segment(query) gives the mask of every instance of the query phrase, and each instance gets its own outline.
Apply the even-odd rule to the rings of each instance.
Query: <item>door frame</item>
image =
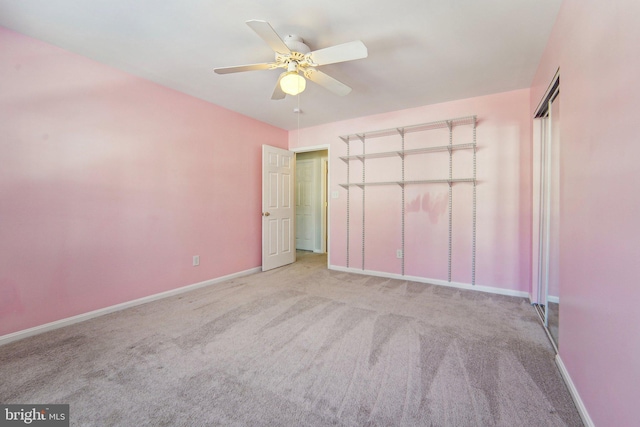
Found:
[[[331,232],[330,234],[331,226],[331,198],[329,194],[331,187],[331,176],[330,172],[331,168],[331,149],[330,144],[321,144],[312,146],[289,148],[289,151],[293,152],[295,157],[299,153],[321,151],[327,151],[327,171],[326,188],[323,188],[323,193],[322,197],[325,198],[327,205],[326,210],[322,210],[324,216],[326,214],[326,221],[322,222],[324,228],[324,223],[326,222],[326,230],[323,231],[326,233],[326,239],[324,239],[323,246],[327,255],[327,268],[330,264],[330,240]],[[295,218],[295,211],[294,216]]]
[[[534,112],[533,122],[532,149],[532,175],[533,179],[532,186],[532,253],[531,288],[530,300],[536,305],[546,305],[546,290],[541,288],[542,277],[540,265],[544,262],[543,251],[543,238],[546,231],[543,222],[543,211],[545,198],[543,185],[548,185],[549,176],[544,176],[548,153],[542,151],[551,137],[546,117],[549,100],[556,97],[559,90],[560,71],[558,68]],[[540,296],[545,294],[545,300]]]

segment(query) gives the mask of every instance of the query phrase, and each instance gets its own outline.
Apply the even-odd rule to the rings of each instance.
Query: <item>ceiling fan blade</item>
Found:
[[[282,54],[287,54],[291,53],[290,49],[289,49],[284,42],[271,26],[268,22],[259,20],[250,20],[245,22],[249,26],[276,52]]]
[[[322,72],[314,69],[310,68],[305,71],[305,76],[310,80],[322,86],[337,95],[342,96],[346,95],[351,92],[352,89],[350,87]]]
[[[279,77],[278,79],[271,98],[273,100],[278,100],[283,99],[286,97],[286,93],[281,89],[280,82],[284,73],[282,73]]]
[[[214,72],[218,74],[226,74],[240,72],[258,70],[263,70],[275,68],[275,63],[259,63],[257,64],[253,64],[237,66],[225,67],[215,68]]]
[[[363,42],[358,40],[314,51],[307,55],[310,61],[315,65],[323,65],[347,61],[365,58],[368,56],[368,51]]]

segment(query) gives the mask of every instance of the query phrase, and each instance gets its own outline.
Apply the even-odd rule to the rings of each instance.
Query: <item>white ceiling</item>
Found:
[[[278,0],[0,0],[0,25],[171,88],[285,129],[296,129],[298,122],[293,110],[300,101],[302,127],[418,106],[529,87],[559,9],[561,0],[350,0],[335,1]],[[349,95],[341,98],[310,82],[299,99],[289,96],[284,100],[273,102],[270,98],[280,70],[266,70],[224,75],[214,74],[212,68],[273,61],[273,53],[265,42],[244,23],[250,19],[267,20],[280,35],[299,34],[313,50],[360,39],[368,46],[369,58],[351,62],[322,66],[321,70],[354,88]]]

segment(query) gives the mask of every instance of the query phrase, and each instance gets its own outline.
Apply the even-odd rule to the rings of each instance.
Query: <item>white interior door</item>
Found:
[[[280,148],[263,145],[263,160],[262,229],[262,270],[264,271],[295,262],[294,203],[294,153]]]
[[[315,206],[316,196],[314,190],[315,184],[315,160],[297,160],[296,165],[296,249],[311,251],[315,249],[314,245],[315,227]]]

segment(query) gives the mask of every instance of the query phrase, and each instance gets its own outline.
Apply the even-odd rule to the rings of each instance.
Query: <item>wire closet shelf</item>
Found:
[[[449,184],[448,205],[448,281],[452,282],[452,251],[453,229],[452,213],[453,205],[453,183],[472,183],[472,237],[471,284],[475,286],[476,254],[476,233],[477,229],[476,212],[476,188],[477,184],[476,175],[476,138],[477,116],[473,115],[406,126],[345,135],[339,137],[347,146],[347,155],[338,157],[345,162],[347,167],[346,176],[348,181],[339,185],[347,190],[346,205],[347,218],[346,229],[346,267],[350,268],[350,222],[351,204],[350,189],[354,187],[360,188],[362,194],[361,243],[361,269],[365,271],[365,187],[372,186],[399,185],[402,191],[401,254],[401,274],[405,276],[405,186],[421,184]],[[448,178],[416,180],[405,180],[405,157],[413,155],[440,152],[449,151],[449,174]],[[399,157],[401,161],[401,180],[383,181],[366,181],[366,160],[392,157]],[[449,143],[444,145],[416,148],[405,150],[405,135],[409,133],[429,131],[448,127],[449,135]],[[472,150],[472,177],[453,178],[453,153],[457,150]],[[390,136],[399,136],[401,140],[401,150],[366,153],[365,148],[365,142],[370,139]],[[453,129],[459,126],[472,126],[472,143],[453,144]],[[360,182],[351,182],[350,163],[355,160],[362,162],[362,173]],[[357,140],[361,142],[362,152],[358,154],[350,154],[350,143]]]

